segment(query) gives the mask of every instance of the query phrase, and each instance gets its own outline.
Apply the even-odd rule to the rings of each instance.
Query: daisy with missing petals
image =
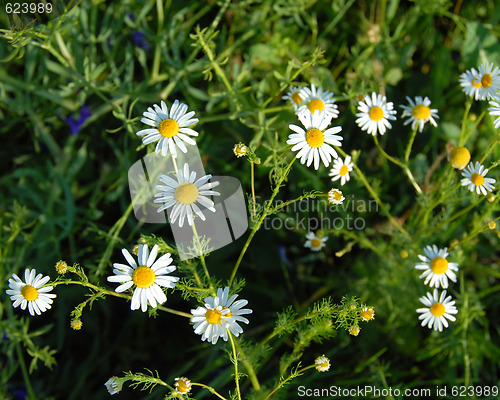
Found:
[[[327,236],[323,237],[319,237],[314,234],[316,233],[310,232],[306,235],[306,241],[303,247],[307,247],[313,251],[320,251],[327,244],[325,244],[328,239],[328,237]]]
[[[187,378],[185,377],[179,377],[175,378],[175,385],[174,385],[177,392],[181,394],[186,394],[190,392],[192,387],[191,381]]]
[[[301,106],[303,98],[302,98],[300,94],[301,88],[297,87],[291,87],[283,98],[284,100],[288,100],[291,102],[293,106],[295,111]]]
[[[315,360],[315,368],[320,372],[327,372],[330,368],[330,360],[326,357],[324,355],[317,357]]]
[[[328,193],[328,199],[329,203],[335,205],[342,204],[345,198],[340,190],[332,188]]]
[[[404,109],[402,117],[411,117],[405,121],[404,124],[405,125],[412,123],[411,128],[414,129],[418,126],[421,133],[426,122],[430,122],[433,126],[437,127],[437,121],[433,118],[439,118],[437,114],[437,109],[430,109],[431,102],[428,97],[422,98],[421,96],[417,96],[414,102],[411,98],[407,97],[406,98],[410,105],[408,106],[400,106]]]
[[[144,312],[146,312],[148,303],[154,308],[164,303],[167,299],[165,294],[161,287],[173,288],[179,279],[178,277],[164,276],[176,270],[176,266],[170,265],[172,262],[171,254],[167,253],[156,260],[158,252],[158,245],[155,245],[149,254],[148,245],[144,244],[139,246],[137,263],[131,255],[126,249],[122,249],[122,253],[129,265],[118,263],[113,264],[113,271],[114,275],[107,278],[108,282],[116,282],[122,284],[115,289],[115,292],[120,293],[125,291],[131,288],[135,285],[131,303],[131,310],[136,310],[140,308]]]
[[[353,164],[351,161],[351,156],[347,155],[344,162],[339,158],[334,160],[333,166],[329,173],[332,181],[336,181],[341,178],[341,185],[345,185],[344,184],[351,179],[349,174],[353,169]]]
[[[499,128],[500,126],[500,97],[499,95],[495,95],[489,103],[490,107],[488,109],[489,113],[493,120],[494,116],[499,116],[495,119],[494,124],[495,128]]]
[[[188,127],[200,121],[196,118],[192,118],[196,112],[192,111],[187,114],[188,105],[175,100],[169,111],[164,101],[161,101],[161,109],[158,105],[154,104],[154,109],[150,107],[143,114],[142,122],[152,127],[140,131],[136,133],[139,136],[145,136],[142,140],[145,145],[158,141],[155,152],[165,156],[169,153],[175,158],[177,157],[177,147],[184,153],[188,152],[185,143],[196,146],[196,142],[189,136],[198,136],[198,132]]]
[[[168,208],[173,207],[170,217],[173,224],[179,217],[179,225],[181,228],[187,215],[188,225],[193,226],[194,211],[203,221],[207,220],[197,203],[212,212],[215,212],[214,202],[205,196],[220,196],[219,192],[209,190],[219,185],[219,181],[215,182],[207,183],[212,176],[210,174],[203,176],[196,180],[196,172],[189,170],[189,165],[185,163],[184,168],[177,171],[178,181],[171,178],[166,175],[161,175],[160,180],[166,185],[157,185],[156,189],[162,191],[155,194],[154,203],[165,203],[156,212],[160,212]]]
[[[190,321],[194,323],[193,329],[196,334],[202,335],[202,340],[216,344],[220,336],[226,341],[228,340],[228,329],[234,336],[238,337],[244,330],[236,322],[250,323],[247,319],[241,316],[252,313],[252,309],[241,308],[248,304],[248,300],[239,300],[234,302],[238,295],[229,296],[229,287],[225,287],[224,289],[218,288],[216,297],[206,297],[204,307],[199,307],[190,311],[193,315]]]
[[[470,153],[468,149],[464,147],[455,147],[448,155],[448,159],[452,165],[452,167],[458,169],[462,170],[466,167],[469,162],[471,157]]]
[[[447,248],[440,249],[435,245],[431,246],[426,246],[424,249],[425,256],[420,254],[418,257],[422,262],[415,265],[416,269],[425,271],[418,278],[426,278],[424,284],[429,284],[430,287],[443,288],[448,288],[448,278],[455,282],[457,281],[457,277],[454,271],[458,271],[458,264],[449,262],[447,260],[448,255]]]
[[[383,136],[387,128],[390,129],[392,126],[389,120],[395,120],[396,110],[393,109],[393,102],[386,102],[386,97],[373,92],[371,98],[369,96],[365,96],[358,104],[358,110],[356,122],[361,129],[374,136],[377,134],[377,130]]]
[[[296,110],[297,115],[304,114],[314,114],[317,110],[319,113],[323,111],[328,118],[337,118],[339,114],[338,107],[335,103],[334,93],[325,91],[320,86],[317,90],[313,83],[310,88],[302,88],[299,94],[302,101],[300,107]]]
[[[367,322],[373,319],[375,314],[373,307],[363,307],[361,310],[361,311],[360,315],[363,320],[363,321]]]
[[[25,283],[15,274],[11,274],[14,279],[9,279],[9,284],[10,290],[6,290],[6,293],[11,296],[11,301],[13,301],[13,307],[16,308],[20,305],[24,311],[28,305],[28,312],[33,316],[36,314],[39,315],[48,309],[50,309],[56,294],[48,293],[53,290],[53,286],[44,286],[50,279],[51,277],[40,274],[36,275],[36,269],[25,269]]]
[[[293,145],[291,151],[298,151],[296,158],[300,158],[302,164],[307,163],[308,168],[314,160],[314,168],[318,170],[321,158],[325,167],[328,167],[332,158],[337,158],[338,156],[332,145],[341,146],[342,136],[334,135],[343,129],[339,126],[327,129],[331,119],[324,114],[326,113],[316,111],[313,116],[311,113],[297,115],[306,130],[294,124],[290,124],[289,127],[294,133],[289,135],[287,144]]]
[[[487,192],[493,190],[496,179],[492,178],[487,178],[486,175],[490,169],[485,169],[483,165],[476,161],[476,163],[470,162],[466,169],[461,173],[465,178],[461,180],[461,186],[468,186],[468,189],[472,192],[476,191],[477,194],[487,195]]]
[[[438,289],[434,289],[433,294],[429,293],[425,296],[418,299],[427,307],[417,309],[416,312],[421,314],[418,319],[422,321],[422,326],[426,325],[431,329],[442,332],[444,327],[448,328],[448,323],[447,319],[454,322],[456,319],[452,314],[458,314],[458,311],[455,306],[455,301],[453,301],[451,296],[446,297],[446,290],[444,290],[439,297]]]

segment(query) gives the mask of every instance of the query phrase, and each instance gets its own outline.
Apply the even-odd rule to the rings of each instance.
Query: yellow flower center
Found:
[[[435,257],[430,263],[430,267],[432,271],[436,274],[442,274],[446,272],[448,268],[448,262],[445,258],[441,257]]]
[[[436,317],[440,317],[444,315],[445,311],[445,306],[442,304],[438,302],[435,302],[430,308],[431,313]]]
[[[247,151],[247,147],[242,143],[239,143],[238,145],[237,143],[233,149],[234,154],[239,158],[246,155]]]
[[[374,121],[380,121],[384,116],[383,110],[381,107],[375,106],[369,110],[369,117]]]
[[[373,309],[368,309],[366,310],[361,312],[361,317],[366,321],[368,321],[374,318],[374,314],[375,314]]]
[[[315,239],[311,239],[311,243],[312,247],[317,248],[321,247],[322,245],[322,241],[318,239],[314,238]]]
[[[333,198],[334,199],[338,201],[340,201],[342,196],[341,192],[334,190],[336,191],[330,191],[331,198],[332,196]]]
[[[21,293],[24,298],[28,301],[34,301],[38,298],[39,294],[37,290],[33,286],[29,285],[26,285],[21,289]]]
[[[302,100],[299,94],[299,92],[296,92],[292,94],[291,99],[294,103],[298,104],[299,102],[300,104]]]
[[[339,173],[342,176],[346,176],[348,174],[349,170],[347,165],[344,165],[340,168]]]
[[[306,140],[310,147],[317,148],[319,148],[324,142],[324,135],[322,131],[316,128],[311,128],[313,129],[308,130],[306,134]]]
[[[322,100],[318,99],[314,99],[309,102],[308,107],[312,115],[317,110],[320,112],[324,110],[325,106],[324,102]]]
[[[353,335],[354,336],[358,336],[358,335],[360,331],[360,330],[359,326],[355,325],[354,325],[349,328],[349,334]]]
[[[177,122],[175,120],[171,119],[165,119],[159,124],[158,129],[160,133],[162,136],[170,138],[176,136],[179,132],[179,126]]]
[[[419,104],[415,106],[414,106],[412,111],[412,115],[417,119],[422,120],[429,118],[431,111],[429,107],[423,104]]]
[[[484,184],[484,180],[485,181],[483,176],[477,173],[473,173],[475,174],[472,174],[471,179],[472,183],[477,186],[480,186]]]
[[[471,83],[475,88],[480,89],[482,86],[481,81],[477,78],[473,78],[471,82]]]
[[[199,194],[198,188],[193,183],[185,182],[179,185],[175,190],[174,196],[176,200],[180,203],[185,205],[194,203],[197,199]]]
[[[462,168],[466,166],[469,162],[471,157],[470,153],[467,148],[463,147],[455,147],[450,153],[449,159],[453,167],[458,168]]]
[[[183,379],[179,379],[176,383],[175,385],[178,392],[182,394],[188,393],[191,389],[190,381],[188,380]],[[189,387],[188,385],[189,382]]]
[[[400,253],[401,258],[405,259],[408,258],[409,254],[408,251],[404,250],[403,249]]]
[[[151,286],[155,281],[156,277],[154,271],[150,268],[146,266],[140,266],[135,269],[132,275],[132,280],[138,287],[143,288],[147,288]]]
[[[316,368],[320,371],[324,370],[328,370],[330,366],[328,360],[324,360],[324,361],[316,363]]]
[[[221,318],[222,320],[222,316],[221,312],[215,309],[211,309],[206,312],[205,317],[208,323],[213,324],[220,324]]]
[[[481,86],[482,84],[483,88],[487,88],[486,89],[490,87],[492,83],[492,78],[490,74],[484,74],[481,79]]]

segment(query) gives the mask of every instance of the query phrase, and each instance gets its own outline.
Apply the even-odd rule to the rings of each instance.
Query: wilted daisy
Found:
[[[404,109],[402,117],[411,117],[405,121],[404,125],[412,124],[410,128],[414,129],[418,126],[421,133],[426,122],[430,122],[433,126],[437,127],[437,121],[433,118],[439,118],[437,114],[437,109],[430,109],[431,102],[428,97],[423,98],[420,96],[416,96],[415,101],[408,97],[406,98],[410,105],[408,106],[400,106]]]
[[[350,335],[357,336],[359,335],[360,329],[358,325],[353,325],[349,328],[348,332]]]
[[[290,124],[289,128],[296,133],[290,134],[286,144],[293,145],[291,151],[298,151],[296,158],[300,158],[301,163],[305,164],[309,167],[313,161],[315,170],[319,169],[320,157],[325,166],[328,167],[332,158],[338,158],[337,153],[331,145],[341,146],[342,136],[334,135],[343,129],[339,126],[327,129],[331,119],[324,114],[326,113],[316,111],[314,115],[309,113],[297,115],[306,130],[294,124]]]
[[[199,307],[190,311],[193,315],[190,321],[194,323],[194,333],[202,335],[202,340],[216,344],[220,336],[226,341],[228,340],[228,329],[234,336],[238,337],[244,330],[236,322],[242,322],[248,324],[249,322],[243,315],[252,313],[252,309],[241,308],[248,304],[248,300],[239,300],[234,302],[238,295],[229,296],[229,287],[225,287],[224,289],[218,288],[216,297],[208,297],[204,299],[205,303],[203,307]]]
[[[435,288],[433,294],[429,293],[419,299],[427,307],[417,309],[416,312],[421,314],[418,320],[423,320],[421,325],[423,326],[427,325],[431,330],[432,328],[436,331],[442,331],[443,327],[448,327],[448,323],[447,319],[454,322],[456,319],[452,314],[457,314],[458,312],[455,306],[455,301],[453,301],[451,296],[446,297],[446,289],[439,295],[438,290]]]
[[[370,96],[365,96],[358,104],[358,110],[356,122],[361,129],[374,136],[377,134],[377,130],[382,135],[385,133],[387,128],[393,128],[389,120],[395,120],[396,111],[393,106],[393,102],[387,102],[386,97],[373,92],[370,99]]]
[[[431,246],[425,246],[424,251],[425,255],[417,255],[422,262],[416,264],[415,268],[419,270],[424,270],[424,271],[419,278],[426,278],[424,284],[429,284],[429,286],[439,288],[439,287],[446,288],[448,287],[448,278],[456,283],[457,277],[454,271],[458,271],[458,264],[449,262],[446,259],[449,254],[446,247],[444,249],[440,249],[435,245]]]
[[[494,68],[494,64],[487,63],[480,66],[478,71],[473,68],[460,75],[460,83],[465,93],[476,100],[489,100],[498,94],[498,89],[500,89],[500,69],[497,67]]]
[[[306,234],[306,239],[307,239],[304,245],[304,247],[310,248],[313,251],[319,251],[324,247],[326,242],[329,238],[327,236],[323,237],[319,237],[314,234],[316,233],[310,232]]]
[[[329,370],[330,368],[330,360],[326,357],[323,355],[318,357],[315,360],[315,368],[320,372],[325,372]]]
[[[363,307],[361,310],[361,311],[360,315],[364,322],[365,321],[369,321],[373,319],[375,314],[373,307]]]
[[[198,122],[198,118],[192,118],[196,112],[192,111],[187,114],[188,105],[175,100],[169,111],[164,101],[161,101],[161,108],[156,104],[154,104],[154,109],[150,107],[143,114],[142,122],[153,127],[142,130],[136,133],[139,136],[145,136],[142,140],[144,144],[148,144],[158,141],[155,152],[165,156],[170,152],[173,158],[177,157],[177,147],[184,153],[188,152],[185,143],[196,146],[196,142],[189,136],[198,136],[198,132],[188,127]]]
[[[495,119],[494,124],[495,128],[499,128],[500,126],[500,96],[496,95],[492,97],[492,101],[489,102],[490,107],[488,108],[490,116],[494,119],[494,116],[499,116]]]
[[[25,269],[25,283],[15,274],[11,274],[14,279],[9,279],[9,284],[10,290],[6,290],[6,292],[10,297],[14,308],[18,308],[19,304],[24,311],[28,305],[28,312],[33,316],[36,314],[39,315],[46,310],[50,309],[56,294],[48,293],[53,290],[53,286],[43,286],[50,280],[50,276],[44,276],[41,274],[36,275],[36,269]]]
[[[301,88],[297,87],[291,87],[283,98],[284,100],[288,100],[291,102],[293,106],[295,111],[301,106],[303,98],[302,98],[300,94]]]
[[[122,389],[123,383],[121,379],[117,377],[112,377],[107,380],[105,384],[105,385],[110,395],[113,395],[119,393]]]
[[[233,152],[237,158],[239,158],[244,156],[247,154],[247,150],[248,150],[246,145],[242,143],[239,143],[235,145],[233,149]]]
[[[212,175],[205,175],[196,180],[196,172],[190,172],[189,165],[185,163],[184,168],[177,171],[178,181],[173,179],[166,175],[161,175],[160,180],[166,185],[157,185],[156,189],[162,191],[155,194],[154,203],[165,203],[156,210],[160,212],[168,208],[173,207],[170,217],[173,224],[179,217],[179,225],[181,228],[187,215],[188,225],[193,226],[193,212],[197,214],[204,222],[206,218],[198,204],[211,212],[215,212],[214,202],[205,196],[219,196],[220,192],[209,190],[219,185],[219,181],[207,183]]]
[[[351,161],[351,156],[348,154],[343,162],[340,158],[335,159],[333,166],[329,173],[332,181],[336,181],[341,178],[341,185],[345,185],[344,184],[351,179],[349,174],[353,169],[353,164]]]
[[[461,180],[461,186],[468,186],[468,189],[472,192],[476,191],[477,194],[487,195],[487,192],[493,190],[496,179],[492,178],[487,178],[486,175],[490,169],[485,169],[483,165],[476,161],[476,163],[470,162],[466,169],[461,173],[465,178]]]
[[[302,114],[314,114],[317,110],[319,113],[323,111],[328,118],[337,118],[339,114],[338,107],[335,103],[334,93],[325,91],[320,87],[317,90],[313,83],[310,88],[302,88],[299,94],[302,101],[300,106],[297,110],[297,115]]]
[[[56,263],[55,268],[58,274],[65,274],[68,270],[68,266],[66,262],[62,260],[61,260]]]
[[[455,147],[448,155],[448,159],[454,168],[458,169],[462,169],[466,167],[469,162],[471,157],[470,153],[468,149],[464,147]]]
[[[332,188],[328,193],[328,199],[329,203],[336,205],[338,204],[342,204],[345,198],[340,190]]]
[[[190,392],[192,387],[191,382],[188,378],[184,377],[179,377],[175,378],[175,385],[174,385],[177,392],[181,394],[186,394]]]
[[[144,312],[146,312],[148,303],[154,308],[165,302],[167,298],[161,287],[173,288],[179,279],[178,277],[164,276],[176,270],[176,267],[172,265],[172,258],[170,253],[165,254],[156,260],[158,252],[158,244],[154,246],[149,254],[148,245],[144,244],[139,246],[138,257],[138,262],[136,262],[127,249],[122,249],[122,253],[129,265],[118,263],[113,264],[113,271],[114,275],[107,278],[108,282],[117,282],[122,284],[115,289],[115,292],[120,293],[131,288],[135,285],[131,303],[131,310],[136,310],[140,308]]]

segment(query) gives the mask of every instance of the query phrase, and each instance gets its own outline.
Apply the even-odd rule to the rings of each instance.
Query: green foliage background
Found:
[[[364,231],[330,231],[327,249],[315,255],[303,248],[305,230],[259,230],[250,246],[238,273],[247,283],[240,295],[254,312],[242,338],[255,341],[267,335],[275,326],[276,314],[290,305],[299,313],[323,297],[330,296],[338,303],[344,295],[355,296],[376,308],[376,320],[364,325],[358,338],[341,331],[335,338],[312,344],[301,357],[305,366],[324,353],[333,361],[330,373],[305,373],[273,398],[295,398],[297,385],[313,387],[372,385],[397,388],[466,385],[499,385],[500,344],[498,295],[500,288],[499,236],[484,226],[498,217],[498,197],[489,202],[462,189],[451,193],[461,176],[454,171],[449,181],[444,179],[450,168],[445,159],[447,143],[457,145],[462,129],[471,135],[467,145],[475,161],[489,150],[486,167],[499,160],[498,135],[488,114],[476,124],[487,103],[474,101],[468,118],[463,121],[466,99],[458,83],[459,74],[486,61],[500,65],[499,27],[500,11],[493,0],[460,2],[424,0],[336,1],[283,0],[211,1],[92,1],[83,2],[47,25],[8,19],[2,8],[0,54],[1,179],[0,184],[0,330],[4,335],[0,343],[0,398],[15,399],[13,391],[24,385],[20,357],[31,371],[29,379],[39,399],[109,398],[103,382],[123,371],[157,370],[166,383],[183,375],[226,392],[233,389],[231,366],[223,345],[206,347],[184,318],[162,314],[154,318],[129,310],[129,304],[115,297],[97,301],[84,314],[82,331],[69,329],[70,312],[85,296],[82,288],[59,286],[53,308],[38,318],[14,308],[5,292],[9,276],[31,266],[55,279],[54,264],[61,259],[84,266],[90,279],[104,284],[113,262],[121,262],[121,248],[132,248],[142,234],[154,234],[173,244],[169,227],[139,224],[130,213],[127,170],[148,152],[134,133],[143,128],[141,112],[161,99],[185,101],[199,118],[197,143],[208,173],[236,176],[250,194],[250,164],[233,156],[232,148],[238,141],[251,145],[263,162],[256,167],[255,189],[261,203],[270,196],[270,172],[293,155],[286,144],[289,123],[298,123],[292,108],[280,99],[291,82],[307,85],[314,83],[335,93],[339,105],[344,151],[351,153],[372,186],[410,236],[405,238],[380,211],[354,212],[367,222]],[[425,193],[418,197],[402,171],[381,156],[370,137],[354,124],[358,93],[384,92],[395,105],[405,104],[405,96],[428,95],[440,116],[438,128],[426,127],[415,141],[410,166]],[[440,247],[453,247],[450,258],[461,265],[459,280],[449,291],[457,298],[458,320],[440,335],[420,326],[415,310],[426,290],[413,266],[424,246],[435,243]],[[296,163],[278,198],[287,201],[312,190],[327,192],[332,186],[326,167],[316,171]],[[280,360],[293,349],[293,334],[271,343],[270,358],[257,367],[263,389],[270,391],[279,379]],[[227,280],[246,237],[209,256],[208,266],[217,279]],[[411,131],[400,120],[379,140],[388,154],[402,155]],[[355,173],[344,191],[346,198],[367,201],[372,198]],[[92,112],[77,135],[71,135],[66,119],[71,114],[76,121],[84,104]],[[167,390],[158,387],[150,394],[126,388],[119,398],[160,398]],[[168,296],[168,307],[188,312],[196,303],[187,304],[176,290]],[[246,398],[259,398],[246,382],[242,387]],[[195,399],[212,398],[210,392],[196,389]],[[299,212],[299,217],[321,217],[315,212]],[[429,207],[442,195],[446,197],[435,209]],[[285,218],[291,214],[279,213],[268,218]],[[280,250],[286,252],[289,264],[280,256]],[[401,258],[401,250],[408,250],[409,258]],[[490,173],[499,182],[497,168]]]

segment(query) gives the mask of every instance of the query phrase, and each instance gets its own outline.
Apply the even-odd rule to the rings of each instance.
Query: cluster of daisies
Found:
[[[146,313],[148,306],[155,308],[164,303],[167,299],[164,289],[174,288],[179,278],[169,275],[176,270],[176,266],[172,265],[173,260],[171,254],[167,253],[158,258],[158,245],[154,245],[150,252],[147,244],[137,246],[137,262],[127,249],[122,249],[122,253],[127,263],[113,263],[113,275],[108,277],[107,281],[120,284],[115,290],[118,293],[130,291],[132,295],[131,302],[131,310],[141,310]],[[251,309],[242,308],[248,304],[248,300],[239,300],[235,301],[238,295],[229,296],[229,287],[218,289],[215,297],[208,297],[204,299],[204,305],[191,310],[192,315],[191,320],[195,333],[202,336],[202,340],[216,345],[219,338],[228,339],[228,331],[237,337],[244,331],[238,323],[250,323],[243,315],[252,313]],[[33,269],[26,269],[24,283],[15,273],[9,281],[10,289],[6,291],[11,297],[14,307],[28,308],[30,315],[40,314],[50,308],[56,295],[51,293],[53,286],[49,284],[50,277],[39,274]],[[64,262],[60,262],[55,266],[58,273],[63,274],[68,270],[61,267]]]
[[[438,288],[447,289],[449,285],[449,280],[456,282],[457,280],[456,271],[458,271],[458,264],[446,260],[449,255],[447,248],[439,249],[436,245],[424,247],[424,255],[417,255],[421,261],[414,266],[418,270],[424,270],[420,277],[425,279],[424,284],[434,289],[433,293],[429,292],[419,300],[427,307],[415,310],[420,314],[419,318],[422,322],[421,325],[441,332],[444,327],[448,328],[448,320],[453,321],[457,319],[452,315],[459,313],[451,296],[447,296],[446,289],[439,293]]]

